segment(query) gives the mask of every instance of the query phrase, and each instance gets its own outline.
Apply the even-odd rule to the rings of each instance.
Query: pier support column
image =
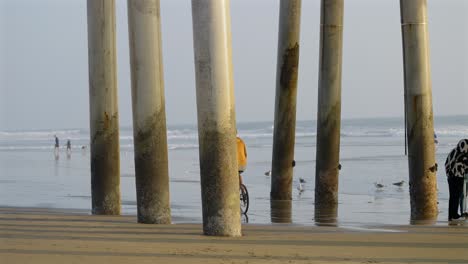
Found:
[[[292,223],[292,201],[290,200],[270,200],[270,209],[271,223]]]
[[[239,180],[237,164],[236,139],[236,127],[232,70],[231,35],[229,0],[192,0],[192,7],[195,65],[199,147],[203,217],[203,230],[205,235],[228,236],[241,236],[241,229],[239,187]]]
[[[138,219],[138,223],[161,224],[171,224],[168,165],[168,157],[166,123],[163,72],[160,15],[160,0],[128,0],[128,10],[132,91],[133,129],[134,140],[136,191]]]
[[[406,99],[405,103],[407,111],[407,130],[410,196],[411,202],[411,220],[415,221],[422,220],[435,220],[438,214],[437,197],[437,187],[434,137],[431,82],[430,71],[427,19],[427,0],[400,0],[402,33],[403,39],[404,79]]]
[[[341,109],[341,86],[342,64],[343,18],[344,6],[344,0],[321,0],[321,7],[320,62],[319,75],[317,129],[315,201],[315,217],[317,221],[328,220],[337,217],[338,195],[338,191],[340,139]]]
[[[92,214],[120,215],[120,188],[119,139],[118,105],[117,94],[115,23],[115,0],[87,0],[89,72],[89,90],[91,153],[91,168]]]
[[[279,32],[277,62],[276,83],[275,116],[274,121],[273,146],[271,178],[271,191],[270,196],[272,200],[292,200],[292,186],[295,136],[296,114],[296,102],[299,56],[300,20],[301,12],[301,0],[280,0]]]

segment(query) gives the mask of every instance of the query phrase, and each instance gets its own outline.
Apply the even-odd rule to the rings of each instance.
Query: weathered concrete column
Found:
[[[322,217],[327,219],[337,217],[338,193],[339,160],[340,142],[341,106],[342,45],[344,0],[322,0],[321,5],[321,27],[320,58],[318,100],[317,129],[316,175],[315,192],[315,217],[317,221]]]
[[[239,180],[237,164],[236,139],[236,128],[231,50],[231,36],[229,0],[192,0],[192,7],[197,100],[199,147],[203,216],[203,229],[205,235],[230,236],[241,236],[241,229],[239,187]]]
[[[115,0],[87,0],[89,74],[90,118],[91,154],[91,177],[92,199],[92,214],[120,215],[120,188],[119,139],[118,105],[117,94],[116,61],[115,22]]]
[[[404,71],[407,117],[408,154],[411,209],[411,220],[435,220],[438,214],[436,169],[433,120],[432,99],[428,40],[427,15],[427,0],[400,0],[403,43]]]
[[[128,10],[132,91],[133,129],[134,137],[135,165],[138,223],[171,224],[168,165],[168,157],[166,123],[163,72],[160,15],[160,0],[128,0]]]
[[[300,21],[301,9],[301,0],[280,0],[279,32],[277,62],[275,112],[274,123],[271,185],[271,191],[270,195],[272,200],[292,200],[292,186],[295,136],[296,114],[296,102],[299,56]]]

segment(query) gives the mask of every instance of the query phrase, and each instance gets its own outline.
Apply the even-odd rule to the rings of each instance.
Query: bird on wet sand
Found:
[[[306,182],[303,178],[299,178],[300,183],[306,183]]]
[[[300,193],[304,192],[304,188],[301,182],[300,181],[298,186],[297,187],[298,192],[299,190],[299,194],[302,194]]]
[[[267,171],[263,174],[266,176],[271,176],[271,170]]]
[[[399,187],[403,186],[405,182],[404,180],[401,181],[393,183],[392,184]]]
[[[375,187],[379,189],[384,187],[386,186],[380,183],[374,183]]]

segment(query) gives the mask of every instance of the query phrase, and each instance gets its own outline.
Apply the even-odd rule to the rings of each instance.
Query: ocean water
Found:
[[[408,163],[404,151],[404,124],[402,118],[377,118],[342,120],[340,160],[339,202],[337,223],[343,225],[408,224],[410,215],[409,187],[406,182],[401,188],[391,184],[403,180],[408,181]],[[0,131],[0,206],[63,208],[91,212],[90,176],[89,131],[85,129],[64,129],[60,130],[24,131]],[[171,203],[173,222],[191,222],[198,223],[202,222],[197,129],[195,125],[168,126],[168,139]],[[264,175],[271,167],[273,122],[238,123],[239,134],[246,141],[249,160],[247,171],[242,175],[250,193],[250,207],[248,216],[242,221],[257,224],[265,224],[284,221],[271,214],[269,199],[270,177]],[[292,211],[285,221],[295,224],[314,224],[314,194],[316,139],[316,121],[298,121],[296,125],[295,167],[294,171]],[[121,180],[122,214],[136,215],[136,200],[134,172],[132,128],[124,127],[120,129],[121,152]],[[438,164],[443,165],[447,154],[461,138],[468,138],[468,116],[436,117],[434,124],[438,140],[436,156]],[[438,177],[439,223],[447,222],[448,188],[443,167],[439,166]],[[56,160],[53,150],[55,134],[61,139],[60,156]],[[67,138],[72,142],[72,154],[68,158],[64,148]],[[305,191],[300,194],[296,188],[299,178],[303,178]],[[385,186],[379,189],[375,187],[376,182]]]

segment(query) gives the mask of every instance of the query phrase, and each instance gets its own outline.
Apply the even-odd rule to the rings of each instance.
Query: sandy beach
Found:
[[[130,1],[100,0],[90,1],[21,0],[0,2],[0,36],[5,36],[0,43],[0,264],[111,263],[227,263],[468,263],[468,219],[453,223],[454,215],[467,213],[463,205],[458,208],[458,184],[453,184],[451,165],[465,158],[450,151],[465,152],[459,140],[468,138],[467,87],[468,0],[438,1],[384,1],[360,0],[283,1],[213,0],[171,1],[148,0]],[[236,237],[204,236],[205,232],[235,230]],[[239,200],[248,202],[248,209],[238,220]],[[237,164],[234,149],[234,133],[246,143],[238,146]],[[166,224],[137,224],[138,218]],[[120,214],[116,216],[94,215],[90,212]],[[239,180],[246,188],[238,194]]]
[[[243,237],[237,238],[203,236],[201,224],[145,225],[136,223],[136,216],[94,216],[79,212],[68,210],[29,208],[0,208],[0,263],[159,263],[395,263],[468,263],[468,224],[455,226],[372,226],[356,228],[323,226],[271,225],[243,225]]]

